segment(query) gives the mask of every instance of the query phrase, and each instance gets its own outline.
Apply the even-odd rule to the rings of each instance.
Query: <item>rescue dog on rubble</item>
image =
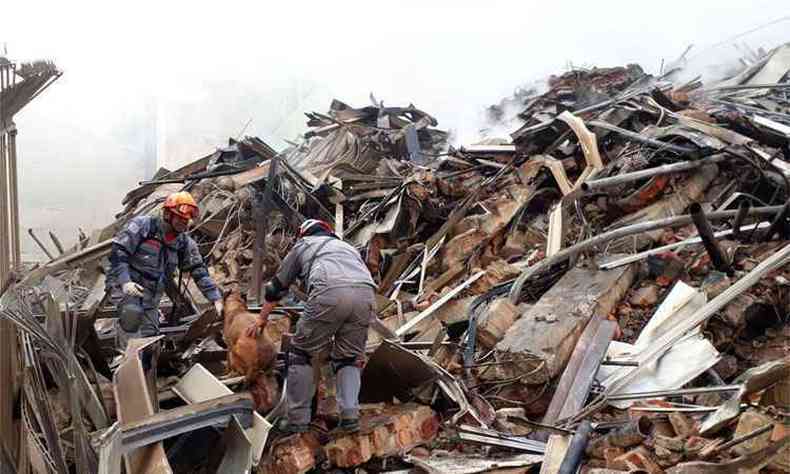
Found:
[[[289,330],[290,322],[287,318],[271,322],[253,338],[245,335],[247,328],[256,323],[256,314],[247,310],[246,302],[237,285],[233,285],[224,295],[224,315],[223,338],[228,350],[228,369],[243,376],[248,384],[257,410],[264,412],[272,408],[278,399],[278,386],[272,370],[279,348],[281,335]]]

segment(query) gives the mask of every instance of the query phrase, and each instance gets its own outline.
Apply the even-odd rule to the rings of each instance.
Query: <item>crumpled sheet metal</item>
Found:
[[[189,404],[198,403],[229,395],[233,393],[230,389],[200,364],[195,364],[190,369],[173,388],[173,392]],[[260,462],[267,439],[272,426],[266,419],[257,412],[253,412],[253,422],[251,427],[242,430],[242,434],[229,432],[236,428],[229,426],[226,431],[226,435],[232,442],[235,450],[239,451],[245,449],[242,439],[247,439],[250,446],[249,451],[250,457],[248,461],[249,465],[256,465]]]
[[[717,363],[720,359],[720,355],[707,338],[703,337],[699,328],[694,328],[690,333],[654,362],[638,368],[638,376],[628,384],[611,393],[611,395],[674,389],[681,387],[698,376]],[[616,341],[611,342],[607,357],[616,360],[629,360],[630,357],[643,351],[673,327],[685,320],[708,302],[705,294],[682,282],[678,282],[650,319],[633,345]],[[604,388],[611,385],[619,378],[624,376],[631,371],[627,368],[603,365],[599,370],[598,375]],[[611,405],[624,410],[637,401],[636,400],[610,401]]]
[[[741,409],[740,405],[744,398],[761,390],[765,389],[781,380],[790,376],[790,355],[782,359],[769,362],[760,366],[749,369],[735,379],[734,384],[742,384],[742,388],[731,398],[724,403],[713,413],[708,416],[702,423],[700,429],[700,434],[704,436],[714,435],[740,415]]]
[[[405,461],[415,465],[429,474],[473,474],[487,472],[496,469],[503,469],[538,465],[543,459],[543,455],[522,454],[500,459],[489,457],[470,455],[461,455],[453,453],[446,456],[434,455],[428,458],[421,458],[410,455],[404,457]]]

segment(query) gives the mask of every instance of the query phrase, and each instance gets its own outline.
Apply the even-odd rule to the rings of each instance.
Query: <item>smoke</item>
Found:
[[[3,35],[12,59],[52,59],[66,74],[18,115],[22,227],[32,227],[40,234],[53,229],[67,246],[76,242],[77,226],[89,232],[111,223],[125,193],[163,165],[171,169],[208,153],[241,133],[259,136],[278,149],[304,131],[304,111],[325,111],[335,96],[353,106],[367,106],[370,91],[389,106],[413,104],[438,118],[440,128],[451,131],[455,144],[469,144],[491,136],[505,137],[519,126],[516,116],[523,101],[522,91],[536,87],[535,81],[565,69],[568,62],[607,66],[637,62],[655,75],[663,58],[668,61],[696,41],[688,57],[733,54],[732,40],[709,53],[703,47],[790,12],[786,0],[739,2],[669,0],[648,16],[625,0],[614,0],[605,8],[590,2],[513,1],[430,3],[409,0],[388,4],[385,12],[371,2],[349,0],[341,10],[331,2],[242,3],[230,0],[202,8],[148,0],[113,6],[97,0],[41,6],[34,0],[5,6]],[[786,41],[786,22],[736,40],[758,47]],[[31,239],[24,238],[23,247],[26,259],[41,256]],[[487,109],[492,103],[501,106],[501,118],[492,121]]]

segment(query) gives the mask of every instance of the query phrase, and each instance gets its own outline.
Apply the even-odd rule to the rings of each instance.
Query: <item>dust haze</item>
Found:
[[[12,60],[53,59],[65,75],[17,116],[22,229],[32,228],[43,236],[54,230],[66,245],[74,244],[79,226],[87,232],[110,223],[125,193],[161,166],[172,168],[209,153],[239,134],[256,135],[280,150],[304,130],[304,111],[325,111],[333,97],[356,106],[368,105],[370,92],[387,105],[413,104],[437,117],[440,128],[451,130],[455,141],[462,144],[479,140],[481,128],[489,135],[506,135],[507,126],[492,130],[486,122],[485,108],[513,95],[518,87],[533,87],[548,76],[575,66],[613,66],[637,63],[651,74],[678,57],[690,45],[688,73],[710,78],[726,73],[726,65],[738,60],[746,47],[768,49],[789,40],[790,3],[785,0],[739,1],[668,1],[650,5],[616,0],[605,2],[558,1],[312,2],[212,2],[208,7],[196,2],[127,2],[121,7],[104,2],[49,3],[20,1],[5,7],[0,39]],[[24,259],[41,257],[32,240],[23,233]]]

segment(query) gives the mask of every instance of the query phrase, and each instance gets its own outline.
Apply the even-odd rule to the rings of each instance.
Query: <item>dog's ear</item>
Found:
[[[229,280],[225,281],[221,291],[222,291],[223,300],[227,298],[230,294],[236,292],[240,292],[240,285],[238,280]]]

